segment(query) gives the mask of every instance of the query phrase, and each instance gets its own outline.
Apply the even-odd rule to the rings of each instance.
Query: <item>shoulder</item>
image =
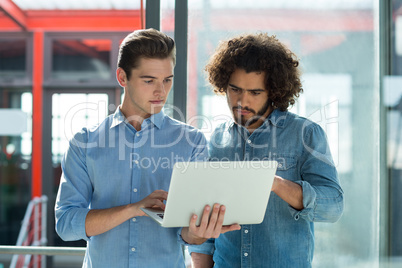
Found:
[[[101,122],[97,124],[86,126],[84,127],[79,131],[75,133],[70,141],[73,145],[77,145],[77,143],[88,143],[96,141],[99,141],[99,137],[104,135],[108,132],[107,130],[111,127],[113,120],[113,115],[110,115],[107,117]]]
[[[205,139],[204,134],[197,128],[188,124],[172,118],[166,115],[163,124],[163,128],[164,128],[170,132],[178,132],[185,135],[192,137],[196,137],[200,138]]]
[[[288,111],[286,113],[285,127],[300,131],[301,131],[306,134],[314,130],[319,131],[323,131],[323,130],[319,124],[311,119],[301,116],[298,115]]]

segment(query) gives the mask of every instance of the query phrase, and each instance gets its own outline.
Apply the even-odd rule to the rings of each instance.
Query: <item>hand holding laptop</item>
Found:
[[[189,227],[183,228],[181,233],[183,240],[190,244],[201,244],[210,238],[218,238],[220,234],[230,231],[236,230],[240,230],[240,225],[236,224],[225,226],[222,225],[224,220],[225,211],[226,209],[224,205],[214,204],[212,211],[210,206],[206,205],[204,209],[200,224],[201,225],[197,226],[197,221],[198,215],[194,214],[189,221]],[[164,210],[166,205],[162,202],[167,199],[167,192],[162,190],[156,190],[141,201],[137,203],[140,208],[158,208]],[[143,215],[139,216],[146,216],[147,214],[140,210]]]
[[[182,239],[190,244],[200,244],[204,243],[207,239],[212,238],[218,238],[221,233],[225,233],[229,231],[240,230],[241,226],[237,224],[227,226],[223,226],[224,218],[226,207],[223,205],[218,204],[214,204],[212,209],[212,213],[210,213],[211,207],[208,205],[205,206],[199,227],[196,224],[198,216],[194,214],[191,218],[189,227],[184,227],[181,232]]]
[[[164,227],[183,227],[182,232],[183,239],[190,244],[201,243],[208,238],[218,237],[222,233],[240,229],[239,224],[260,224],[264,218],[276,171],[277,161],[228,161],[210,162],[178,162],[174,164],[169,190],[169,197],[166,202],[166,209],[146,208],[140,208],[154,221]]]

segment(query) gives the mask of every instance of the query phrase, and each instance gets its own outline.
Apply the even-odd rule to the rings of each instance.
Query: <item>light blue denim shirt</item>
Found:
[[[134,127],[128,123],[118,108],[114,115],[109,116],[99,125],[93,128],[85,128],[74,136],[62,161],[62,176],[55,206],[56,226],[57,232],[63,240],[76,240],[83,239],[87,241],[87,247],[83,267],[184,267],[183,247],[179,228],[163,228],[148,217],[136,217],[127,221],[107,232],[93,237],[87,237],[85,230],[85,219],[89,209],[103,209],[138,202],[154,191],[160,189],[168,191],[174,163],[179,161],[194,161],[205,160],[208,156],[206,139],[202,133],[194,128],[172,119],[161,112],[143,121],[141,131],[136,131]]]
[[[247,160],[276,160],[278,164],[277,175],[297,183],[302,186],[304,207],[301,211],[295,210],[273,192],[271,193],[264,220],[261,224],[251,225],[242,225],[241,230],[222,234],[215,240],[211,239],[199,246],[190,246],[189,251],[213,255],[214,262],[216,267],[311,267],[314,249],[314,222],[334,222],[339,219],[343,211],[343,191],[340,185],[330,152],[325,133],[320,126],[306,119],[289,112],[274,110],[263,124],[251,134],[243,127],[233,123],[224,123],[216,129],[211,137],[210,146],[210,161],[224,160],[240,161]]]

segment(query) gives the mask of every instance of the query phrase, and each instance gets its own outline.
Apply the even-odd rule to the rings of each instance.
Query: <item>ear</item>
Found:
[[[117,68],[116,72],[116,76],[117,80],[121,87],[125,87],[127,83],[127,76],[125,72],[122,68],[118,67],[120,68]]]

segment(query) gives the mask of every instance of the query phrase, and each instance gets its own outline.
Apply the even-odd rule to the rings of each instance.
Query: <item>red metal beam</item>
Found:
[[[33,115],[32,131],[32,187],[31,189],[32,197],[40,197],[42,193],[42,144],[43,110],[43,89],[44,47],[44,31],[34,31],[33,41],[34,45],[33,50],[33,108],[32,117]]]
[[[75,11],[67,10],[50,10],[48,11],[32,10],[30,11],[26,11],[26,29],[29,31],[35,31],[35,29],[40,29],[44,31],[131,31],[141,28],[141,10],[88,10],[90,11],[80,10]],[[9,18],[0,14],[0,31],[11,31],[20,30],[15,24],[10,22]]]
[[[0,0],[0,10],[1,10],[13,21],[20,27],[24,30],[26,30],[26,17],[23,11],[11,0]]]
[[[27,23],[28,29],[36,29],[40,28],[49,31],[63,31],[67,30],[72,31],[132,31],[141,27],[140,10],[134,10],[122,11],[118,10],[104,11],[67,11],[35,12],[31,11],[27,13],[28,18]]]

